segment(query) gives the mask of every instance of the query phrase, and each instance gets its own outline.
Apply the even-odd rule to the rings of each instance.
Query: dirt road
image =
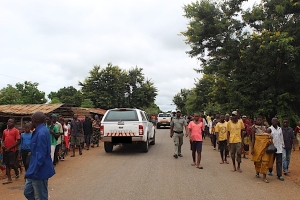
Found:
[[[275,199],[298,199],[300,186],[287,178],[284,182],[277,180],[275,176],[269,178],[270,183],[266,184],[262,180],[254,177],[255,173],[253,163],[249,160],[243,159],[242,167],[243,173],[231,172],[232,165],[220,164],[219,152],[213,149],[208,139],[204,140],[202,165],[205,168],[201,170],[191,166],[191,153],[189,149],[189,141],[185,138],[183,149],[183,153],[184,157],[177,159],[173,158],[173,144],[170,138],[168,129],[157,129],[156,145],[150,146],[149,153],[140,153],[138,145],[132,146],[116,147],[113,153],[106,154],[103,149],[103,145],[88,151],[84,151],[82,156],[77,155],[73,158],[67,156],[66,160],[59,163],[56,168],[56,175],[49,182],[49,199],[55,200],[104,199],[178,199],[216,199],[220,200],[225,199]],[[25,199],[23,195],[23,188],[24,180],[20,179],[8,185],[0,185],[0,200],[15,200]],[[290,176],[294,176],[293,172],[295,168],[291,167],[292,172]]]

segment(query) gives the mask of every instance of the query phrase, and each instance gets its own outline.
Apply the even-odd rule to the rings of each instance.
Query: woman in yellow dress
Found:
[[[253,124],[252,133],[252,145],[251,152],[252,156],[251,160],[254,161],[255,168],[256,172],[256,177],[259,178],[261,172],[263,175],[263,180],[265,183],[269,183],[269,182],[266,177],[267,171],[268,173],[269,164],[271,161],[271,154],[267,154],[266,151],[267,147],[272,143],[271,135],[267,132],[267,128],[263,125],[263,121],[262,117],[258,116],[256,120],[256,124],[254,126]]]

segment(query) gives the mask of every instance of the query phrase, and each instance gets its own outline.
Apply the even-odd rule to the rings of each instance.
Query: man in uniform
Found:
[[[174,158],[182,157],[181,151],[181,147],[183,143],[183,130],[184,128],[187,133],[187,123],[185,119],[181,117],[181,111],[179,110],[177,110],[176,115],[176,117],[172,118],[172,120],[170,126],[170,137],[173,138],[175,146],[175,149]]]

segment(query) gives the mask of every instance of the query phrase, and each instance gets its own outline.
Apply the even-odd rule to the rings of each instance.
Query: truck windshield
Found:
[[[138,116],[136,111],[134,110],[112,110],[108,112],[104,120],[105,121],[138,121]]]
[[[171,115],[169,114],[159,114],[158,118],[159,117],[171,117]]]

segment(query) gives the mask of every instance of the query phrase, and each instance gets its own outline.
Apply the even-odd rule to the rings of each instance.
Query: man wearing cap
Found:
[[[173,136],[174,145],[175,143],[175,149],[174,158],[182,157],[181,151],[181,147],[183,143],[183,130],[184,128],[187,133],[187,123],[185,119],[181,117],[181,111],[179,110],[177,110],[176,115],[177,116],[173,117],[170,125],[170,135],[171,139]]]
[[[233,111],[231,120],[228,122],[227,126],[228,134],[227,138],[229,139],[229,144],[228,144],[230,147],[231,155],[233,166],[233,172],[237,171],[241,173],[242,171],[240,166],[241,160],[241,152],[243,144],[243,139],[242,130],[244,129],[244,125],[242,121],[243,120],[238,120],[238,115],[237,111]],[[235,161],[235,157],[238,164],[238,167],[236,167]]]

